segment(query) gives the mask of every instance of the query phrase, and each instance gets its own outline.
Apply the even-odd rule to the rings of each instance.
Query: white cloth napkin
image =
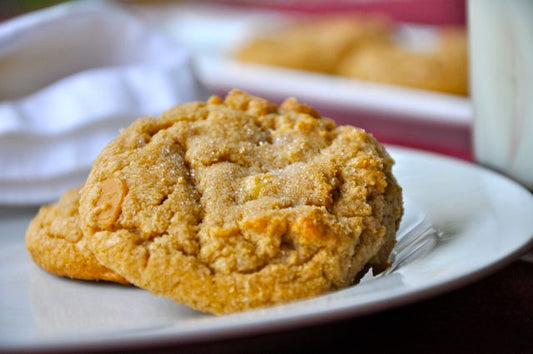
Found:
[[[146,115],[155,115],[178,103],[205,98],[205,94],[192,73],[190,59],[187,53],[143,22],[122,9],[102,1],[84,1],[65,4],[17,18],[0,25],[0,204],[14,204],[27,205],[44,203],[57,199],[64,190],[82,184],[94,159],[108,141],[115,137],[121,128],[128,126],[134,119]]]

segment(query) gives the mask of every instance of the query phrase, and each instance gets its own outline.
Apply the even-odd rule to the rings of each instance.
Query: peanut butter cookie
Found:
[[[133,123],[105,148],[96,160],[81,194],[80,207],[81,224],[90,248],[100,262],[136,285],[199,310],[220,314],[244,310],[309,297],[351,285],[361,271],[370,266],[379,271],[388,266],[388,256],[395,242],[395,234],[403,211],[401,190],[391,172],[393,161],[379,143],[363,130],[348,126],[340,126],[290,97],[279,107],[263,99],[234,90],[224,99],[213,97],[205,103],[198,102],[177,106],[156,118],[143,118]]]
[[[237,60],[242,61],[331,74],[335,73],[340,62],[345,55],[367,42],[388,43],[392,35],[392,27],[386,18],[371,16],[358,18],[354,17],[338,17],[314,18],[297,21],[277,30],[251,40],[240,48],[235,55]]]
[[[56,275],[77,279],[90,280],[102,280],[123,283],[128,283],[124,278],[105,267],[101,265],[87,248],[79,224],[78,206],[79,202],[79,189],[73,189],[66,192],[57,203],[41,207],[38,213],[31,222],[26,233],[26,246],[36,264],[47,271]]]
[[[467,38],[465,30],[454,28],[446,28],[439,32],[437,44],[433,50],[427,51],[416,51],[397,44],[388,43],[369,43],[357,50],[347,55],[339,65],[339,75],[357,79],[442,92],[460,95],[468,95],[469,90],[468,77],[468,61]]]

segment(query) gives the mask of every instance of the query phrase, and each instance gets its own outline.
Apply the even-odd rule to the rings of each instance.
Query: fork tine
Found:
[[[398,242],[392,252],[393,259],[393,263],[391,267],[381,274],[383,276],[393,272],[405,264],[415,259],[423,256],[430,252],[436,245],[438,241],[442,236],[442,232],[435,228],[425,216],[421,216],[417,220],[407,227],[398,238]]]

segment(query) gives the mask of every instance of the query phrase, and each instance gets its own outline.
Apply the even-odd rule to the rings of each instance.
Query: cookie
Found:
[[[53,274],[76,279],[91,280],[102,280],[123,283],[128,283],[124,278],[100,264],[85,245],[85,240],[79,225],[78,205],[79,201],[79,189],[73,189],[66,192],[57,203],[41,207],[38,213],[30,223],[26,232],[26,246],[34,262],[45,270]]]
[[[313,296],[351,285],[361,271],[369,267],[379,271],[388,266],[388,259],[403,210],[401,190],[391,172],[393,161],[384,149],[369,133],[351,126],[339,126],[291,97],[279,107],[263,99],[233,89],[224,100],[214,96],[206,102],[197,102],[177,106],[158,117],[140,119],[124,130],[99,155],[81,192],[80,209],[81,224],[89,246],[99,261],[136,285],[199,310],[219,314],[245,310]]]
[[[340,64],[338,71],[339,75],[357,79],[415,88],[442,92],[460,95],[468,95],[468,62],[467,39],[465,30],[453,29],[445,29],[439,35],[438,43],[432,51],[418,51],[395,44],[376,43],[368,44],[347,55]]]
[[[325,17],[327,18],[310,19],[297,21],[263,36],[252,39],[238,50],[235,55],[236,59],[240,61],[256,63],[331,74],[335,73],[340,61],[347,52],[366,42],[389,42],[391,35],[390,23],[383,17],[348,18],[344,17]]]

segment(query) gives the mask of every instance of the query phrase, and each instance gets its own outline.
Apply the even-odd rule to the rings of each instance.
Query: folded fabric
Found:
[[[119,7],[100,1],[84,1],[64,4],[4,22],[0,27],[0,204],[38,204],[54,200],[66,189],[82,184],[95,157],[104,146],[135,118],[146,115],[155,115],[178,103],[205,98],[205,92],[193,76],[189,54],[143,22]]]

